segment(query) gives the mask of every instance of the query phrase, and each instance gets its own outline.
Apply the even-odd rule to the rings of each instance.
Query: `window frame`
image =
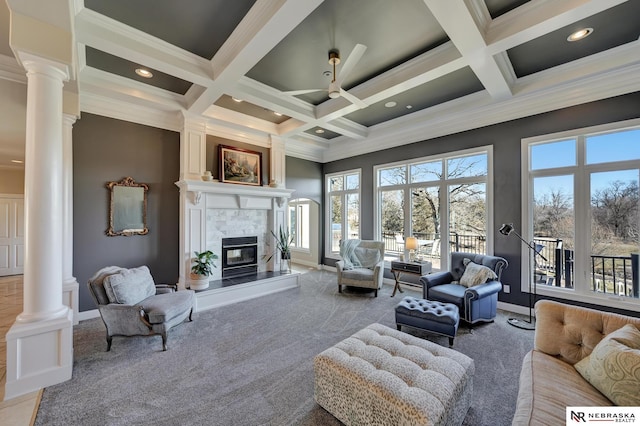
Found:
[[[634,119],[526,138],[521,139],[521,187],[522,237],[527,241],[533,240],[533,181],[534,177],[554,176],[565,174],[572,175],[574,182],[573,194],[574,198],[574,245],[576,249],[574,253],[574,287],[570,289],[561,287],[537,286],[536,290],[537,294],[563,299],[640,312],[640,300],[611,294],[599,295],[590,290],[590,281],[589,272],[591,261],[590,250],[577,251],[578,247],[591,247],[591,198],[590,177],[593,173],[640,168],[640,159],[616,161],[592,164],[586,164],[586,139],[597,134],[621,132],[631,130],[640,129],[640,119]],[[531,147],[536,144],[560,141],[574,138],[576,142],[576,161],[574,166],[567,166],[536,170],[530,170]],[[521,249],[521,292],[529,293],[529,267],[530,257],[529,250]],[[585,229],[590,232],[578,232]]]
[[[357,194],[359,199],[358,212],[358,222],[360,225],[358,229],[358,238],[361,238],[362,208],[362,198],[361,194],[362,188],[362,168],[324,174],[324,181],[326,186],[325,193],[325,229],[327,230],[324,237],[325,245],[325,258],[340,260],[339,252],[334,252],[330,249],[332,248],[331,209],[331,196],[340,194],[343,208],[341,228],[342,238],[344,238],[344,233],[348,228],[346,221],[348,218],[348,210],[347,195],[352,194]],[[358,176],[358,188],[351,190],[341,189],[343,190],[332,191],[330,185],[330,179],[337,176],[344,176],[344,184],[346,185],[346,176],[355,174]]]
[[[380,191],[403,190],[405,199],[404,220],[404,230],[412,229],[412,217],[411,206],[406,204],[412,188],[429,187],[441,187],[441,194],[446,194],[446,198],[440,201],[440,229],[449,229],[449,194],[448,187],[453,184],[460,183],[483,183],[485,187],[485,203],[487,234],[486,239],[486,254],[493,254],[494,246],[494,232],[493,185],[493,145],[486,145],[455,151],[389,163],[375,165],[373,169],[373,187],[374,237],[382,239],[382,218],[380,212],[381,204]],[[456,178],[448,178],[448,160],[459,157],[471,156],[475,154],[485,154],[487,158],[487,174],[479,176],[468,176]],[[442,161],[442,175],[441,179],[412,183],[410,179],[410,169],[412,165],[435,161]],[[405,184],[379,186],[379,170],[399,166],[407,167],[407,180]],[[445,271],[449,269],[450,247],[450,237],[449,232],[440,232],[441,253],[446,251],[446,256],[440,256],[441,270]],[[390,268],[390,261],[386,260],[384,265]],[[441,210],[446,203],[446,211]]]
[[[298,242],[300,238],[299,229],[305,225],[300,219],[298,206],[307,205],[307,219],[310,219],[311,200],[306,198],[298,198],[296,199],[290,200],[287,207],[294,207],[296,216],[296,229],[294,245],[291,246],[291,251],[309,254],[311,253],[310,238],[310,232],[309,223],[306,223],[307,229],[307,239],[309,239],[309,247],[304,247],[299,245]],[[290,231],[291,229],[290,216],[288,213],[288,227]]]

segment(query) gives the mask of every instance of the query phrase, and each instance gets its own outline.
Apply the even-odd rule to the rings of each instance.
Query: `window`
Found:
[[[299,249],[310,250],[310,200],[306,199],[297,199],[289,202],[288,206],[289,212],[289,224],[290,234],[292,238],[292,247]]]
[[[490,219],[487,208],[489,181],[490,148],[485,147],[451,154],[444,157],[418,159],[407,162],[376,166],[376,236],[385,242],[385,259],[390,260],[400,259],[404,254],[404,237],[413,236],[418,239],[419,248],[416,254],[418,258],[431,261],[435,270],[447,268],[449,251],[466,251],[478,253],[487,253],[489,249],[487,231]]]
[[[327,234],[327,256],[335,255],[339,254],[339,244],[340,240],[347,239],[360,238],[360,170],[357,170],[326,175],[327,199],[327,227],[330,231]]]
[[[533,242],[547,261],[538,256],[533,260],[523,251],[522,283],[529,283],[529,268],[538,292],[558,297],[628,309],[639,310],[640,194],[638,183],[640,179],[640,119],[631,122],[601,126],[561,134],[523,140],[523,238]]]

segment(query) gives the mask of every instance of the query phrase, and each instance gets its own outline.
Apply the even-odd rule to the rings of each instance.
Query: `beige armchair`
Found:
[[[338,289],[341,294],[343,285],[357,287],[375,289],[374,295],[377,297],[378,290],[382,287],[384,271],[384,242],[369,240],[345,240],[340,242],[340,250],[342,259],[336,263],[338,278]]]

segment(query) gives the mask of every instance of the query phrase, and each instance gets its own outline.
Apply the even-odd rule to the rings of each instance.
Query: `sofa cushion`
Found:
[[[452,283],[448,284],[439,285],[432,287],[428,290],[428,295],[427,299],[432,299],[447,303],[452,303],[458,306],[463,306],[464,299],[465,295],[466,287],[456,284]]]
[[[512,423],[514,425],[545,425],[554,426],[565,423],[566,406],[613,406],[612,402],[580,376],[572,365],[534,349],[526,355],[523,361],[520,379],[516,410]]]
[[[485,283],[489,280],[493,280],[497,278],[497,276],[493,270],[485,266],[474,263],[470,259],[466,258],[462,261],[466,268],[459,282],[460,284],[466,287],[471,287]]]
[[[109,276],[104,279],[104,287],[108,298],[111,303],[134,305],[151,296],[155,295],[155,284],[147,266],[141,266],[141,267],[123,270],[120,272]]]
[[[342,277],[345,279],[359,281],[372,281],[374,273],[371,269],[365,268],[357,268],[355,269],[347,270],[342,272]]]
[[[640,332],[633,324],[629,324],[606,336],[596,345],[591,354],[574,365],[575,369],[590,383],[617,405],[626,406],[640,406]]]
[[[146,299],[142,304],[144,310],[147,316],[148,321],[152,324],[161,324],[169,321],[175,317],[191,309],[193,306],[195,298],[195,293],[192,289],[171,293],[155,295]]]

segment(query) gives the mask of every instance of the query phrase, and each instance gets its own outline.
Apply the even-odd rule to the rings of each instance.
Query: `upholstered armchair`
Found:
[[[112,336],[139,336],[162,335],[163,351],[167,351],[167,333],[173,327],[181,323],[188,317],[190,322],[195,300],[195,292],[191,290],[177,291],[177,285],[155,284],[148,268],[144,266],[137,268],[127,269],[115,266],[110,266],[100,270],[89,280],[88,285],[106,328],[107,352],[111,350]]]
[[[338,279],[338,289],[341,294],[343,285],[357,287],[375,289],[374,295],[377,297],[378,290],[382,287],[384,271],[384,242],[369,240],[360,240],[353,239],[340,241],[340,250],[342,259],[336,263]]]
[[[424,299],[456,304],[460,311],[460,318],[471,324],[482,321],[487,322],[492,321],[496,316],[498,293],[503,287],[500,281],[502,271],[509,265],[503,257],[461,252],[452,252],[451,257],[451,270],[422,276],[420,280],[423,286],[423,295]]]

